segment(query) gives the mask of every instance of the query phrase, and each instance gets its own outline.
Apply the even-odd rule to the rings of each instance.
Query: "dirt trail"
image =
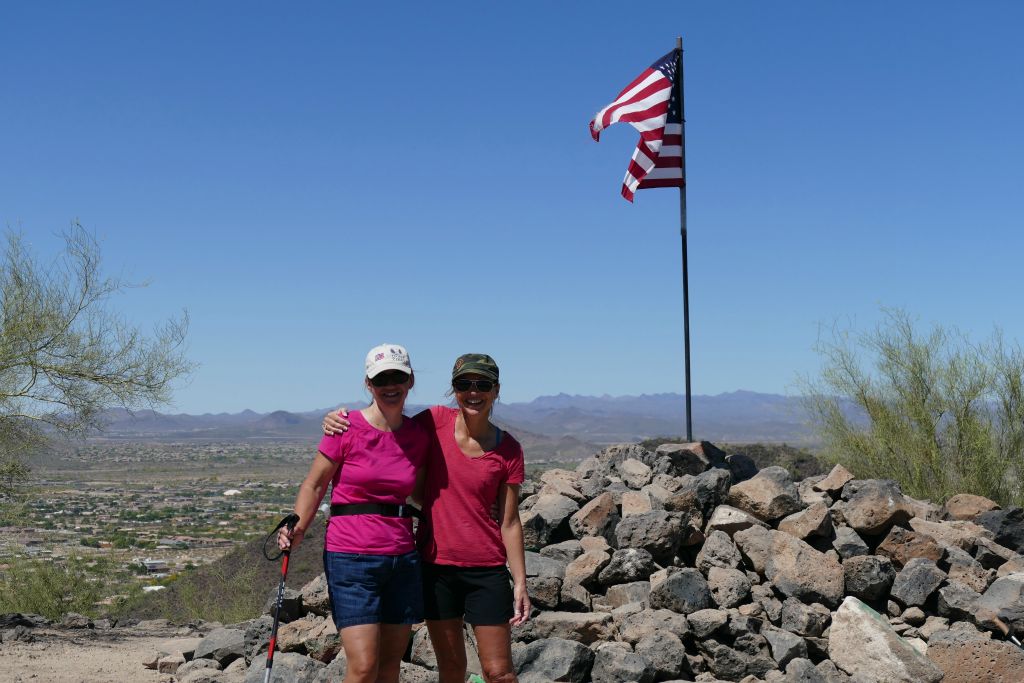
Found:
[[[136,630],[131,628],[117,628],[100,630],[36,628],[31,630],[33,642],[16,641],[0,643],[0,680],[4,683],[169,683],[174,680],[172,676],[144,668],[142,662],[153,655],[162,643],[171,639],[190,635],[190,630],[171,627],[159,629]]]

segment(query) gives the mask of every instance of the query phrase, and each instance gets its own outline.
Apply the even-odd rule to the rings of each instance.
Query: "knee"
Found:
[[[378,662],[372,659],[364,660],[350,660],[346,662],[346,668],[347,676],[359,681],[375,681],[378,677],[379,669]]]
[[[486,683],[517,683],[517,678],[514,672],[508,664],[490,664],[483,667],[483,673]]]

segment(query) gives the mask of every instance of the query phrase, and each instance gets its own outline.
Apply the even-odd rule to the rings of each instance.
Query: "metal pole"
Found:
[[[682,265],[684,333],[685,393],[686,427],[686,437],[688,442],[693,442],[691,402],[691,377],[688,290],[687,233],[687,203],[686,190],[687,180],[685,156],[685,121],[683,75],[683,60],[682,39],[680,35],[677,39],[676,47],[678,51],[676,95],[679,99],[680,120],[681,128],[681,161],[683,182],[679,189],[680,205],[680,221]]]

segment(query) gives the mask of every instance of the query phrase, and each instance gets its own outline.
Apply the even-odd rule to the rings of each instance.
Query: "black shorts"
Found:
[[[422,576],[424,596],[424,615],[427,620],[449,619],[462,617],[468,623],[474,625],[495,625],[508,623],[513,615],[513,593],[511,585],[511,576],[506,566],[482,567],[465,567],[424,563],[422,565]]]

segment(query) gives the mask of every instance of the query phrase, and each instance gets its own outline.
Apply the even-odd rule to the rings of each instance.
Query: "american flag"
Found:
[[[636,190],[657,187],[682,187],[685,182],[683,170],[683,131],[682,108],[676,83],[680,59],[680,50],[676,49],[659,59],[624,89],[613,102],[597,113],[590,123],[591,134],[595,142],[599,140],[600,131],[619,121],[629,123],[640,132],[641,137],[631,159],[622,187],[622,196],[632,202]]]

